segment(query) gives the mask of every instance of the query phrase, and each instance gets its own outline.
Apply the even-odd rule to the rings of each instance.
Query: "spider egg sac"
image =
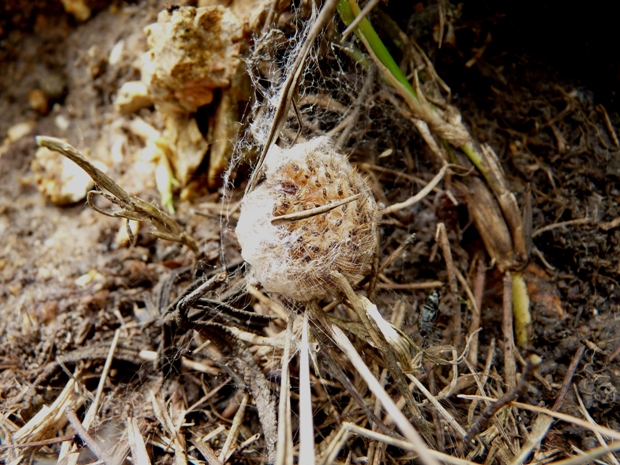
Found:
[[[378,242],[376,222],[379,210],[365,180],[331,144],[327,137],[318,137],[307,142],[298,144],[289,149],[282,149],[274,145],[265,156],[265,179],[244,198],[236,231],[244,260],[251,265],[251,274],[267,291],[278,293],[299,302],[325,297],[337,291],[331,276],[332,271],[338,271],[353,285],[370,272]],[[356,199],[325,212],[305,218],[272,223],[273,218],[331,204],[359,194]]]

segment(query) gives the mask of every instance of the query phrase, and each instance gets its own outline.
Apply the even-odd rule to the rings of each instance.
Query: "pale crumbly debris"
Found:
[[[61,206],[73,204],[84,199],[89,191],[93,188],[95,184],[89,176],[78,166],[58,153],[52,151],[44,147],[40,147],[37,151],[34,159],[32,163],[32,169],[38,190],[50,201],[54,204]],[[98,163],[100,168],[107,169],[104,164]]]
[[[243,27],[235,15],[222,6],[200,8],[186,7],[175,7],[166,9],[159,14],[157,23],[151,24],[145,29],[150,51],[143,57],[142,79],[148,87],[150,97],[166,113],[194,113],[199,107],[213,102],[213,89],[228,87],[232,77],[236,74],[241,63],[239,57],[243,42]]]
[[[266,168],[264,182],[244,198],[236,231],[241,246],[243,258],[252,266],[252,273],[267,291],[278,293],[295,300],[305,301],[333,294],[336,288],[331,279],[331,272],[338,271],[354,284],[370,272],[377,245],[376,219],[378,214],[377,205],[363,177],[355,171],[343,155],[337,152],[326,137],[320,137],[287,149],[271,148],[265,160]],[[358,199],[325,212],[304,219],[277,224],[272,223],[273,218],[322,206],[360,194]]]

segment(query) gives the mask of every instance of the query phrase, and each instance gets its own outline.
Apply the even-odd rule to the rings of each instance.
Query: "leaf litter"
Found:
[[[339,39],[345,27],[333,13],[322,23],[319,6],[233,2],[232,13],[251,12],[244,25],[248,49],[243,61],[255,91],[245,111],[232,110],[247,94],[225,111],[217,110],[242,83],[232,80],[209,87],[211,103],[189,114],[186,107],[167,116],[158,97],[146,102],[140,87],[136,105],[113,108],[112,99],[125,82],[140,82],[139,54],[148,52],[142,27],[156,22],[161,9],[156,3],[107,5],[76,22],[62,11],[33,6],[6,34],[8,46],[2,59],[13,64],[4,98],[39,89],[50,102],[51,113],[37,99],[10,99],[1,152],[3,249],[0,264],[4,290],[1,346],[2,452],[7,463],[51,460],[120,463],[129,455],[137,463],[265,463],[379,463],[415,459],[430,463],[585,463],[599,458],[614,464],[618,441],[618,373],[613,362],[618,353],[617,294],[615,171],[617,113],[593,102],[592,95],[533,60],[508,74],[503,55],[484,55],[485,43],[467,64],[489,79],[487,94],[463,89],[455,102],[438,76],[460,50],[461,11],[446,2],[416,9],[416,21],[393,21],[384,6],[375,7],[369,17],[405,70],[424,111],[383,82],[360,36]],[[320,136],[330,136],[364,176],[377,201],[386,207],[377,223],[380,246],[372,273],[361,280],[330,273],[330,292],[305,304],[249,284],[234,232],[242,192],[262,186],[260,163],[248,185],[248,167],[279,137],[283,149]],[[61,209],[45,203],[28,168],[35,152],[34,133],[63,137],[111,169],[108,174],[121,188],[123,207],[138,199],[164,233],[158,242],[142,227],[128,245],[115,239],[125,225],[78,205]],[[460,125],[458,107],[473,139],[483,143],[482,177],[477,176],[458,147],[468,142],[461,132],[451,135],[442,124]],[[180,167],[178,144],[184,133],[171,126],[196,124],[194,143],[212,151],[203,161]],[[529,296],[531,317],[513,340],[512,311],[520,295]],[[431,288],[442,287],[433,324],[420,316]],[[27,77],[22,64],[47,42],[53,52]],[[45,88],[46,75],[67,84],[63,97]],[[201,88],[189,85],[174,100],[189,103]],[[149,140],[160,153],[142,159]],[[174,219],[165,211],[176,188]],[[213,150],[214,137],[233,142]],[[439,49],[436,24],[441,25],[443,49]],[[424,114],[439,108],[442,121]],[[9,131],[8,123],[33,130]],[[150,125],[147,137],[136,121]],[[294,64],[306,52],[302,68]],[[415,195],[428,184],[425,197]]]

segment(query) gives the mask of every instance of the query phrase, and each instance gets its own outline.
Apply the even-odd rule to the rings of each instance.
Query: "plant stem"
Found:
[[[363,36],[372,48],[377,57],[392,74],[405,88],[409,92],[417,99],[415,91],[389,52],[368,20],[364,17],[354,32],[361,40]],[[360,14],[360,9],[356,1],[338,0],[337,10],[342,20],[347,26],[352,23],[356,16]]]

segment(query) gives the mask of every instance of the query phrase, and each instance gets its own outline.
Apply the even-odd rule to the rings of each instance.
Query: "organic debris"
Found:
[[[11,23],[0,18],[1,59],[10,65],[0,77],[0,96],[5,103],[0,152],[0,303],[4,311],[0,323],[0,453],[4,462],[135,463],[428,463],[617,463],[620,439],[617,306],[619,241],[617,108],[601,104],[573,77],[559,75],[529,52],[509,48],[499,32],[510,20],[496,4],[496,14],[475,18],[470,4],[332,1],[320,4],[235,0],[226,6],[205,0],[198,7],[96,2],[6,4]],[[66,155],[49,166],[77,163],[99,190],[76,189],[60,168],[43,172],[33,133],[41,145]]]

